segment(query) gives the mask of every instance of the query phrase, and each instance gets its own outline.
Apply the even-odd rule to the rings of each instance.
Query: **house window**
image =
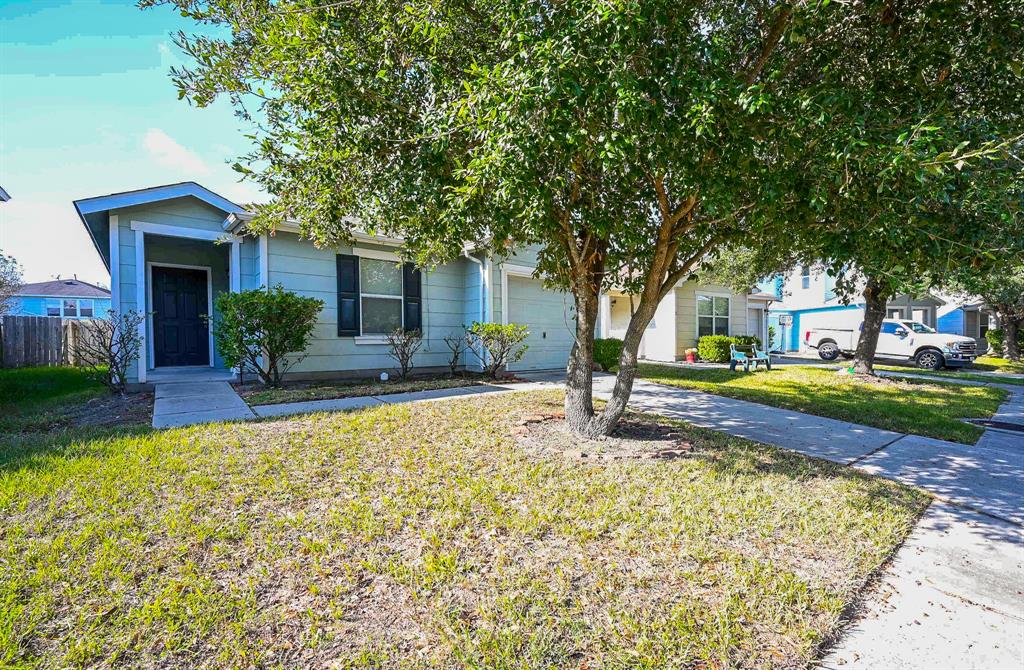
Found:
[[[81,300],[79,303],[79,316],[85,318],[92,318],[94,315],[94,304],[93,300]]]
[[[802,266],[801,273],[801,285],[802,289],[810,289],[810,267],[805,265],[806,266]]]
[[[903,318],[903,312],[902,308],[890,308],[888,311],[888,318],[892,319],[896,319],[898,320]]]
[[[73,299],[65,299],[63,302],[63,316],[73,318],[78,316],[77,311],[77,301]]]
[[[729,318],[730,306],[730,298],[722,296],[715,296],[697,295],[698,338],[707,335],[728,335],[730,328]]]
[[[46,299],[46,315],[52,317],[61,317],[61,301],[58,299]]]
[[[400,264],[393,260],[377,258],[367,255],[337,255],[338,295],[338,335],[343,337],[366,335],[375,337],[388,334],[397,329],[418,330],[422,328],[422,297],[421,272],[410,263]]]
[[[401,265],[391,261],[362,258],[359,265],[360,269],[361,331],[363,335],[387,334],[402,327],[403,281]]]

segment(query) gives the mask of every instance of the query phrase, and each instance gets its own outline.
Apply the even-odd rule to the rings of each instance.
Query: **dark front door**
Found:
[[[208,324],[205,318],[209,308],[208,303],[207,272],[203,270],[163,267],[152,267],[154,362],[155,367],[167,366],[209,365],[209,345]]]

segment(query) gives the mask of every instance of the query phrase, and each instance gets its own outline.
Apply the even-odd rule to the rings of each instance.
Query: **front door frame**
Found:
[[[146,262],[147,304],[149,308],[146,315],[148,338],[148,350],[149,360],[153,362],[154,369],[156,369],[155,358],[155,352],[154,321],[152,287],[152,268],[157,267],[179,269],[202,270],[206,272],[207,280],[208,316],[212,317],[213,307],[212,267],[208,266],[203,266],[157,262]],[[209,359],[208,366],[214,368],[214,340],[212,324],[208,322]]]

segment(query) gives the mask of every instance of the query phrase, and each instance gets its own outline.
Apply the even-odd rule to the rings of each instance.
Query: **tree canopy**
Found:
[[[996,0],[853,1],[691,0],[387,0],[243,2],[239,0],[175,0],[171,3],[197,20],[230,28],[230,38],[178,36],[195,66],[173,72],[182,95],[201,105],[227,94],[242,114],[259,123],[253,150],[237,167],[277,197],[261,209],[254,226],[294,217],[312,239],[329,244],[345,239],[355,226],[402,236],[421,264],[451,259],[469,240],[499,253],[520,244],[541,244],[540,267],[550,282],[573,291],[577,308],[577,345],[570,360],[567,416],[583,432],[607,432],[626,404],[635,368],[637,346],[659,300],[727,245],[814,247],[827,258],[845,245],[840,236],[820,245],[816,231],[849,227],[859,243],[884,250],[893,222],[957,185],[956,163],[967,153],[1005,147],[1009,119],[1021,109],[1021,7]],[[613,400],[595,423],[590,398],[593,328],[598,293],[613,286],[640,296],[626,336]]]

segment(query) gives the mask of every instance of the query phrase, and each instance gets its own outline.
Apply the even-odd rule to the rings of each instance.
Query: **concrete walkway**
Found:
[[[154,384],[155,388],[155,398],[152,422],[154,428],[177,427],[217,421],[247,419],[255,418],[254,414],[227,381],[159,381]]]

